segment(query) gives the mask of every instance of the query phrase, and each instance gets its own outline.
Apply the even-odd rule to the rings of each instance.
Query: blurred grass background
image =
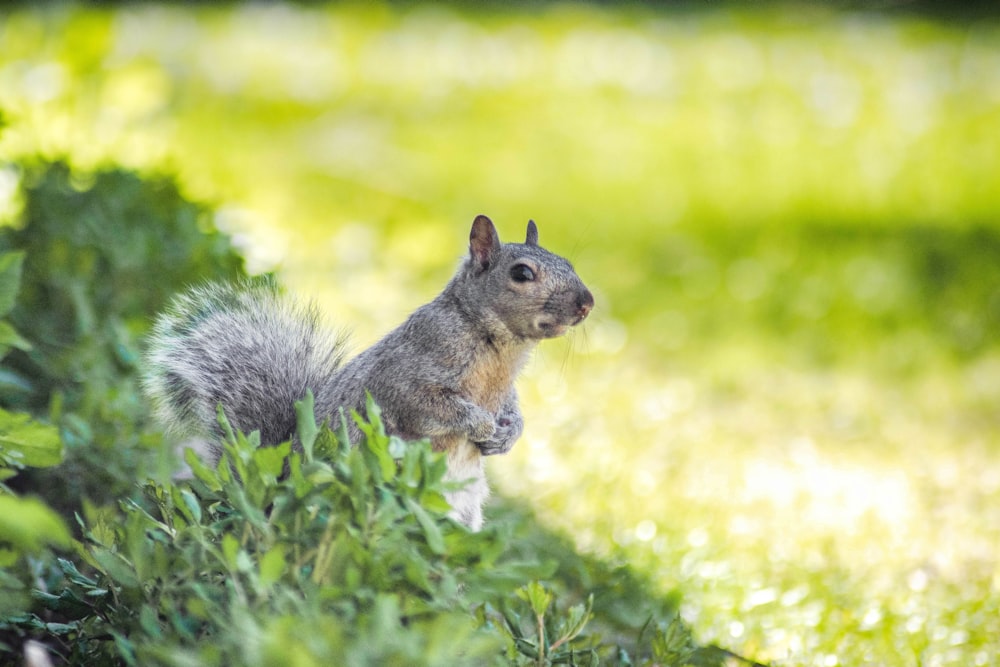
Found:
[[[450,276],[476,213],[490,214],[506,240],[519,240],[529,216],[539,222],[542,244],[571,258],[597,296],[597,310],[581,332],[542,346],[521,383],[528,430],[511,455],[489,462],[498,489],[529,500],[546,523],[570,532],[582,548],[633,564],[684,597],[683,612],[700,637],[762,660],[791,665],[988,665],[1000,654],[1000,197],[1000,20],[988,11],[965,16],[799,4],[684,6],[669,12],[632,5],[150,5],[42,5],[0,10],[0,105],[8,125],[0,136],[0,159],[66,156],[81,172],[110,163],[177,174],[189,195],[218,205],[217,224],[238,237],[257,270],[277,269],[292,289],[318,300],[335,324],[352,329],[358,350],[432,296]],[[15,217],[18,171],[0,169],[0,209]]]

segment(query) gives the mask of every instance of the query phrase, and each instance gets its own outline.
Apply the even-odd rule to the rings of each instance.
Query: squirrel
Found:
[[[452,510],[449,516],[477,531],[483,524],[482,506],[489,493],[482,457],[507,453],[524,430],[514,381],[538,341],[559,336],[588,317],[595,299],[567,260],[539,247],[537,226],[529,220],[525,243],[501,243],[493,221],[480,214],[472,224],[468,254],[443,292],[370,347],[343,364],[345,341],[322,327],[316,309],[283,297],[273,280],[250,279],[242,282],[208,284],[178,295],[155,323],[148,341],[143,386],[160,421],[174,433],[209,438],[210,458],[221,457],[221,431],[215,416],[220,402],[231,424],[245,432],[259,431],[262,445],[272,445],[292,439],[297,426],[293,403],[312,389],[318,419],[334,419],[342,408],[364,413],[367,391],[381,408],[387,433],[409,440],[429,438],[434,450],[446,453],[448,480],[469,480],[467,486],[446,495]],[[362,432],[348,419],[349,437],[356,444]]]

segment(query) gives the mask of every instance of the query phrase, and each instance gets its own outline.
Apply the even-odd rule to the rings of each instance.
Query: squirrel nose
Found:
[[[586,318],[589,313],[592,309],[594,305],[594,300],[593,296],[589,290],[585,289],[578,294],[576,303],[578,316],[582,319]]]

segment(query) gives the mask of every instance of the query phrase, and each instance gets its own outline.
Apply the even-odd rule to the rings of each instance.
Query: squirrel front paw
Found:
[[[489,439],[485,441],[476,441],[476,444],[484,456],[505,454],[513,447],[514,443],[520,435],[522,430],[522,425],[518,420],[505,416],[499,416],[495,423],[495,430],[493,436]]]

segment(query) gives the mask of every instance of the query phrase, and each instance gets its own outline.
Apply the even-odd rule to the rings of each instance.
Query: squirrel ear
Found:
[[[526,242],[525,240],[526,245],[537,246],[538,244],[538,232],[537,227],[534,221],[529,219],[527,227]]]
[[[498,234],[492,221],[486,215],[478,215],[474,220],[470,236],[470,255],[477,269],[484,270],[490,267],[493,262],[495,254],[499,251],[501,244]]]

